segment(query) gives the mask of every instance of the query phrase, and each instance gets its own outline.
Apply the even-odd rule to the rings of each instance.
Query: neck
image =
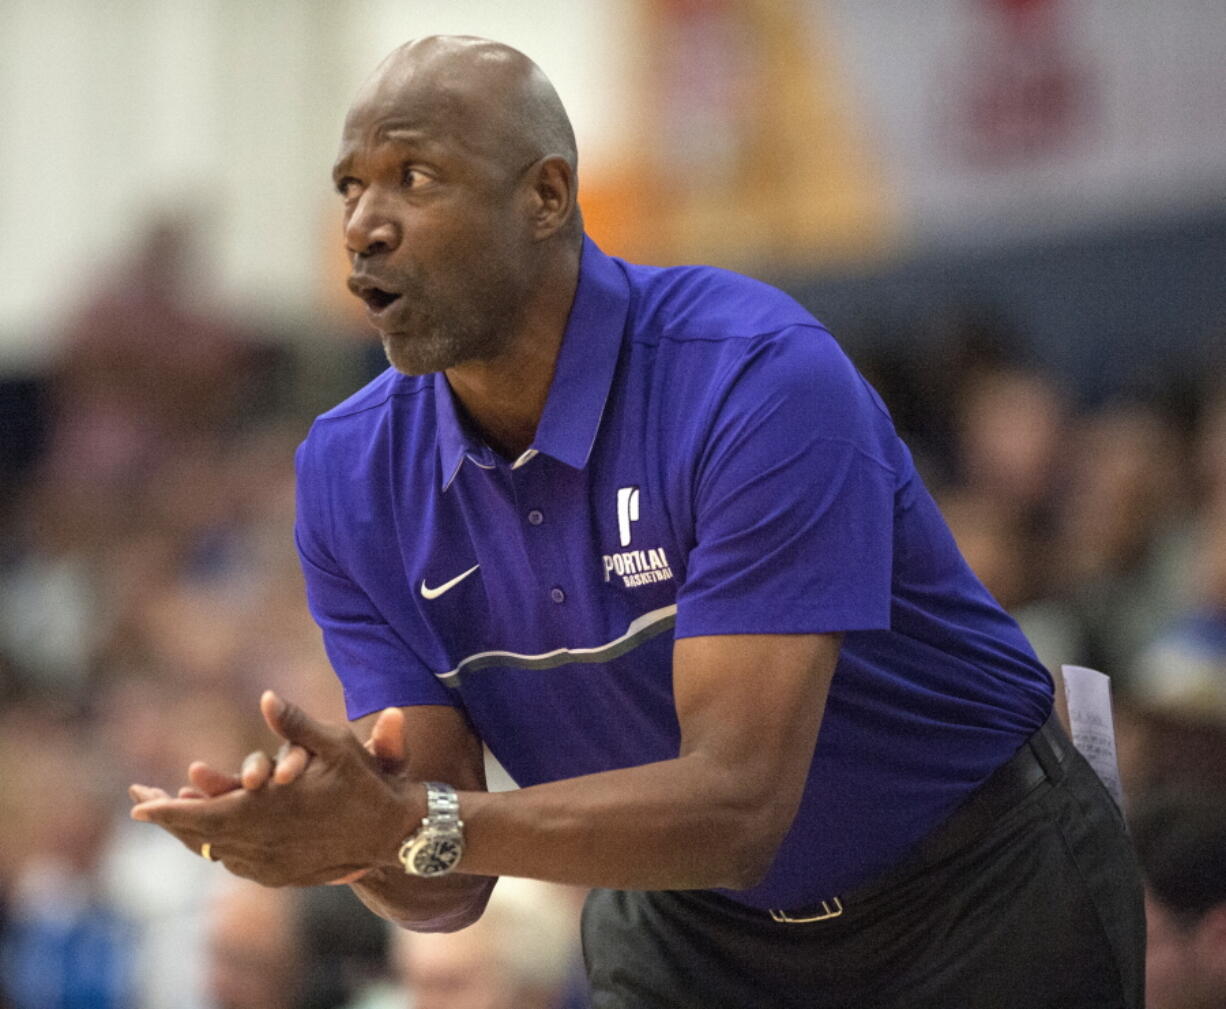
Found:
[[[579,249],[565,252],[565,260],[548,273],[504,350],[493,358],[463,363],[444,372],[452,391],[487,444],[507,459],[515,459],[531,445],[544,409],[578,281]]]

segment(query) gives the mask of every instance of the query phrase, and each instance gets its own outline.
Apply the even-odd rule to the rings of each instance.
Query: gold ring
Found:
[[[206,842],[201,845],[200,853],[203,858],[210,861],[214,861],[214,858],[212,854],[212,845],[210,842]]]

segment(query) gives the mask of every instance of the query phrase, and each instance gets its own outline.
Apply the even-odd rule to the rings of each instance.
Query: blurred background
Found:
[[[338,205],[328,177],[346,105],[380,58],[406,38],[440,31],[485,34],[524,49],[554,81],[577,126],[584,216],[604,251],[649,263],[713,262],[780,284],[829,326],[884,396],[974,568],[1025,627],[1046,665],[1087,664],[1111,675],[1128,802],[1176,789],[1196,789],[1220,810],[1226,797],[1226,8],[1215,0],[532,0],[396,0],[0,0],[0,591],[0,1008],[5,1009],[275,1009],[583,1006],[574,929],[581,893],[512,883],[485,927],[444,940],[391,937],[341,889],[286,894],[237,883],[151,828],[127,822],[126,783],[178,784],[195,757],[228,767],[269,741],[255,714],[259,691],[274,686],[322,716],[341,718],[340,694],[305,609],[292,543],[293,451],[313,417],[383,369],[382,351],[344,291]]]

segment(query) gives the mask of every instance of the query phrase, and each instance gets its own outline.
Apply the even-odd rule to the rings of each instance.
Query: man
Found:
[[[1131,820],[1145,880],[1148,935],[1146,990],[1148,1009],[1226,1009],[1226,799],[1219,788],[1213,791],[1176,792],[1152,798],[1138,807]]]
[[[454,934],[425,934],[399,930],[393,945],[393,958],[406,987],[412,994],[411,1009],[562,1009],[577,948],[569,895],[559,888],[526,880],[501,881],[481,918],[474,925]]]
[[[353,1005],[379,987],[378,979],[388,972],[389,937],[381,921],[367,914],[346,890],[320,887],[304,890],[270,889],[242,880],[232,880],[217,891],[209,907],[205,958],[208,1004],[216,1009],[337,1009]]]
[[[272,885],[347,880],[376,912],[416,930],[460,928],[478,915],[497,875],[522,876],[595,888],[584,914],[584,943],[596,1007],[1139,1005],[1141,897],[1117,810],[1049,718],[1053,686],[1016,627],[967,570],[880,402],[817,321],[777,290],[719,270],[642,268],[607,257],[581,233],[573,133],[552,86],[523,54],[484,40],[446,37],[412,41],[386,59],[348,113],[335,172],[353,270],[349,288],[365,301],[394,368],[318,421],[300,451],[297,537],[312,607],[368,753],[344,727],[321,724],[269,692],[263,716],[287,744],[275,764],[257,755],[238,778],[195,764],[183,799],[137,785],[134,817],[151,820],[234,872]],[[483,791],[482,740],[525,788],[498,794]]]

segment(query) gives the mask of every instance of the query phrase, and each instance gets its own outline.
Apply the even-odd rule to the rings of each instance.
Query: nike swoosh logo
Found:
[[[458,584],[478,569],[480,565],[478,564],[448,581],[434,588],[429,588],[423,578],[420,588],[421,595],[429,601],[442,595]]]

